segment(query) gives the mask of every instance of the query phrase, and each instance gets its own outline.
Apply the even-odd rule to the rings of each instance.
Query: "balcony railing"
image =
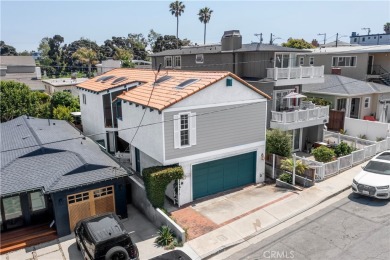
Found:
[[[267,78],[275,80],[286,79],[295,79],[316,78],[320,78],[324,77],[324,66],[315,66],[305,67],[301,66],[299,67],[277,68],[278,67],[272,68],[268,68],[267,71]]]
[[[292,111],[282,111],[284,112],[271,111],[272,115],[272,117],[271,122],[286,123],[290,123],[303,122],[307,121],[320,119],[324,118],[328,118],[329,114],[329,106],[316,106],[315,108],[309,109],[300,109]]]

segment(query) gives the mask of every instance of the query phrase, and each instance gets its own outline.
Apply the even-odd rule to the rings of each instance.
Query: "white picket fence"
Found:
[[[350,145],[357,147],[358,150],[354,151],[349,155],[337,158],[337,160],[326,163],[323,163],[301,157],[296,158],[300,160],[307,166],[316,170],[316,180],[320,181],[344,171],[371,158],[377,154],[386,150],[390,150],[390,137],[384,140],[376,142],[349,136],[344,135],[327,131],[324,131],[324,141],[329,141],[338,144],[342,141],[346,142]]]

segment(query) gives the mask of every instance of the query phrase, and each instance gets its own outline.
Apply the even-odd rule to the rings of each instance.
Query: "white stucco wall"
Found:
[[[135,107],[137,106],[128,102],[124,103],[122,100],[122,120],[118,120],[119,137],[130,143],[134,135],[135,137],[131,145],[137,147],[141,151],[159,162],[163,162],[163,124],[158,122],[162,122],[162,115],[156,110],[152,111],[148,108],[143,109],[142,106]],[[145,115],[140,125],[147,125],[140,127],[136,135],[135,134],[137,128],[145,111]],[[148,125],[155,122],[157,124]]]
[[[389,124],[387,123],[376,122],[365,120],[354,119],[346,117],[345,120],[344,127],[346,131],[347,129],[347,135],[357,137],[360,135],[366,135],[366,136],[369,140],[376,141],[376,138],[380,137],[382,138],[386,138],[389,134]]]

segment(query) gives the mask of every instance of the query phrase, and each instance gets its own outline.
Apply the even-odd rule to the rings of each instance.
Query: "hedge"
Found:
[[[183,170],[181,166],[156,166],[152,167],[143,169],[142,174],[143,178],[148,199],[154,207],[159,208],[163,208],[164,206],[165,193],[167,185],[174,180],[182,179],[184,175]]]

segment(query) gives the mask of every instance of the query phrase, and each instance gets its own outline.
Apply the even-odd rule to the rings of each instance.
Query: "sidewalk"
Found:
[[[193,239],[186,244],[194,250],[198,256],[199,260],[216,254],[225,249],[239,244],[307,210],[332,197],[350,188],[353,177],[357,175],[361,170],[361,165],[365,164],[366,162],[319,183],[312,187],[299,192],[293,192],[287,196],[280,200],[275,201],[257,209],[251,211],[238,219],[236,218],[231,222],[221,226],[208,233]],[[268,189],[268,194],[262,194],[265,200],[269,197],[274,197],[272,190]],[[214,259],[218,259],[217,255]]]

